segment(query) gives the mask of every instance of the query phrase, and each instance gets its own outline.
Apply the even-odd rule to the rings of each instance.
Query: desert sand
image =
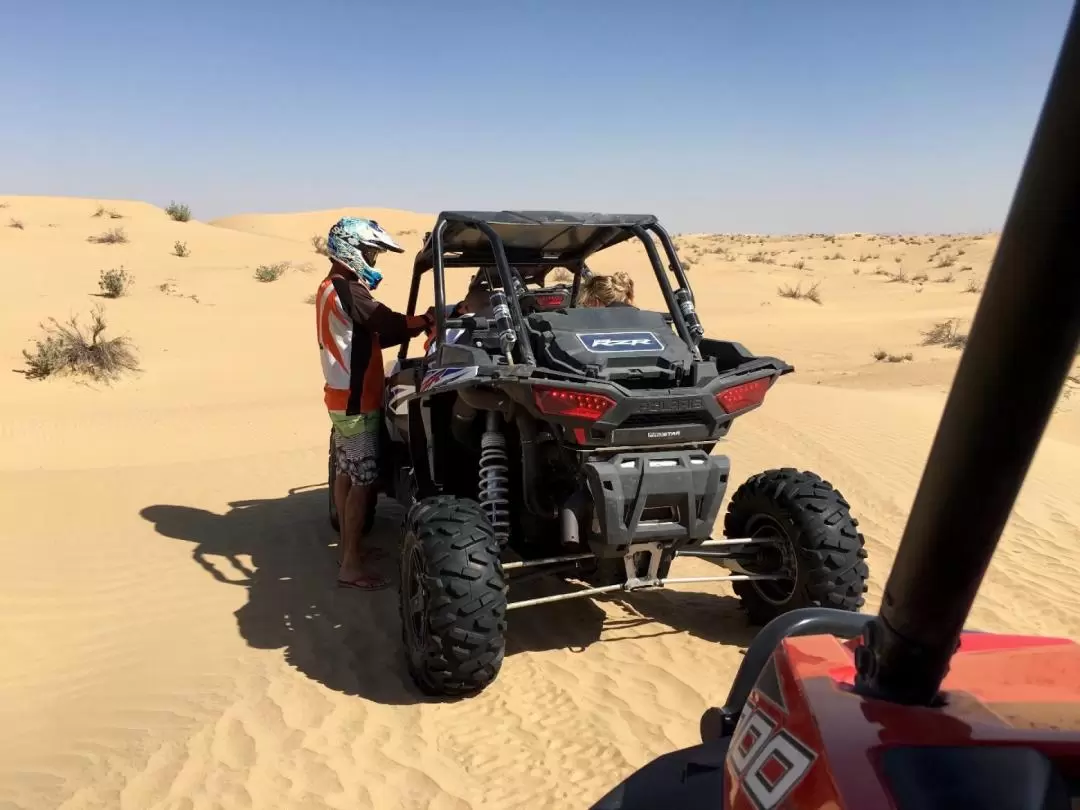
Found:
[[[345,211],[236,216],[212,222],[174,222],[159,208],[142,202],[0,196],[0,347],[7,371],[0,378],[0,519],[3,547],[0,592],[0,809],[107,808],[198,810],[205,808],[527,808],[584,806],[648,758],[696,742],[699,715],[723,698],[751,633],[725,584],[534,608],[511,615],[508,657],[498,681],[478,697],[453,703],[423,700],[408,683],[400,659],[396,595],[335,590],[335,539],[325,520],[326,421],[310,302],[326,263],[309,242]],[[726,443],[736,481],[769,466],[795,466],[817,470],[847,495],[866,535],[873,579],[866,609],[875,610],[959,356],[959,350],[922,345],[922,332],[950,317],[968,325],[997,242],[994,235],[883,236],[848,234],[793,237],[680,236],[707,331],[795,363],[761,409],[739,420]],[[1080,636],[1079,397],[1064,397],[1046,436],[970,621],[974,628]],[[107,386],[66,379],[28,380],[18,371],[43,319],[88,313],[97,303],[105,308],[111,334],[130,336],[142,370]],[[411,252],[385,258],[382,300],[404,306],[411,258],[432,215],[350,208],[377,217]],[[659,301],[639,246],[625,246],[595,260],[594,269],[634,272],[643,305]],[[97,299],[99,272],[122,265],[136,280],[128,296]],[[390,550],[400,511],[383,501],[374,542]],[[256,266],[284,262],[291,267],[273,284],[254,280]],[[820,302],[778,296],[779,287],[816,285]],[[87,237],[122,226],[125,244],[94,244]],[[679,561],[678,573],[715,573],[707,561]],[[176,241],[187,243],[189,257],[173,255]]]

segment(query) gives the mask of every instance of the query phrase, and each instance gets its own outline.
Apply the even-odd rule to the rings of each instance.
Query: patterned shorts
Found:
[[[347,438],[334,429],[335,456],[337,471],[346,475],[354,486],[369,486],[375,483],[378,477],[379,432],[375,431],[366,431]]]

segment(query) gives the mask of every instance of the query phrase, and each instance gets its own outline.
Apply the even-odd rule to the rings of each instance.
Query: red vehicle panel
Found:
[[[891,747],[1024,745],[1037,749],[1050,758],[1061,772],[1072,777],[1080,774],[1080,646],[1067,639],[965,633],[942,688],[948,699],[941,708],[907,707],[865,698],[853,693],[855,641],[843,642],[829,635],[785,639],[760,676],[736,729],[727,758],[727,807],[733,810],[768,810],[772,808],[873,810],[896,807],[881,770],[881,755]]]

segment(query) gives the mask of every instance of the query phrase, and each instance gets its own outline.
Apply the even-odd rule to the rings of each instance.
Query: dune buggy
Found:
[[[863,605],[868,573],[863,538],[843,496],[818,474],[780,468],[756,474],[735,490],[724,519],[724,537],[712,536],[731,473],[729,459],[712,452],[737,418],[760,406],[771,385],[794,368],[780,359],[755,356],[737,342],[705,338],[690,286],[669,235],[652,215],[503,212],[442,212],[415,259],[407,313],[416,312],[421,282],[431,272],[437,321],[433,343],[423,356],[403,345],[386,379],[383,489],[407,508],[400,553],[400,607],[409,674],[426,694],[459,695],[477,691],[495,679],[503,659],[507,611],[545,602],[682,583],[730,581],[754,624],[799,607],[826,606],[855,612]],[[636,237],[644,246],[666,305],[666,313],[627,307],[589,308],[574,305],[590,256]],[[485,312],[452,318],[446,302],[445,273],[469,268],[491,304]],[[520,578],[558,572],[579,585],[577,590],[511,602],[507,595]],[[679,556],[708,557],[730,570],[722,576],[670,577],[671,563]],[[653,238],[666,253],[666,268]],[[562,269],[563,283],[550,281]]]

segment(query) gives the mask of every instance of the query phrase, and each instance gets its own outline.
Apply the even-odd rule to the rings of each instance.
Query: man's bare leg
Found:
[[[338,577],[339,582],[367,589],[376,589],[386,587],[388,581],[376,572],[369,569],[365,562],[361,546],[364,523],[370,498],[377,497],[374,486],[353,486],[346,476],[340,476],[335,482],[335,497],[339,505],[342,549],[341,565]],[[344,486],[338,483],[344,478]]]

